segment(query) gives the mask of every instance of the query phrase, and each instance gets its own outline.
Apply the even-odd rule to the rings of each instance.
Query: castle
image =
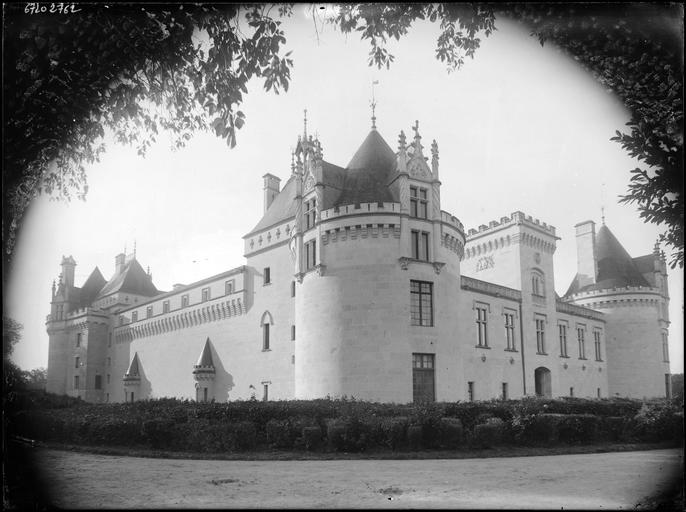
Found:
[[[665,257],[658,250],[633,259],[604,224],[597,230],[592,220],[576,224],[578,272],[563,298],[554,293],[553,260],[557,238],[554,227],[519,212],[467,231],[453,214],[440,209],[439,148],[434,140],[426,157],[417,122],[411,143],[402,131],[394,152],[374,126],[345,168],[324,161],[320,140],[302,133],[292,158],[290,175],[282,189],[279,177],[264,174],[264,216],[244,237],[246,265],[162,293],[134,256],[116,255],[114,276],[107,282],[96,267],[81,287],[74,286],[74,258],[63,258],[58,287],[53,283],[51,310],[46,323],[49,336],[48,391],[96,402],[117,402],[169,396],[199,400],[272,399],[306,399],[344,396],[388,402],[477,400],[529,396],[654,397],[670,395],[668,352],[668,290]]]

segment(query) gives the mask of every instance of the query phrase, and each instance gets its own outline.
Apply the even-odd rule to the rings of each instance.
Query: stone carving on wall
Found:
[[[495,264],[493,256],[486,256],[481,258],[477,261],[476,268],[476,272],[482,271],[490,268],[494,268]]]
[[[425,180],[430,178],[431,174],[427,164],[423,159],[417,158],[413,158],[408,165],[408,172],[411,177]]]
[[[305,181],[304,188],[304,193],[308,193],[310,191],[314,188],[315,181],[313,176],[309,173]]]

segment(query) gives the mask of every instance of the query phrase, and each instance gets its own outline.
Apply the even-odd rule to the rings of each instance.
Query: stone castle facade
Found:
[[[395,152],[374,127],[345,168],[324,161],[321,143],[305,133],[298,139],[289,178],[282,189],[278,176],[264,175],[264,216],[244,238],[246,265],[166,292],[159,291],[134,256],[117,255],[114,276],[107,282],[97,268],[80,288],[74,285],[74,258],[64,258],[58,286],[53,285],[51,311],[46,320],[49,337],[48,390],[97,402],[119,402],[166,396],[221,401],[240,399],[304,399],[345,396],[387,402],[480,400],[528,395],[598,397],[616,396],[651,397],[669,395],[668,330],[668,291],[665,258],[659,251],[637,258],[630,257],[606,226],[587,221],[577,225],[578,272],[565,297],[558,297],[554,287],[553,256],[556,246],[555,228],[519,212],[467,231],[453,214],[440,209],[439,148],[434,140],[426,157],[417,123],[411,143],[401,131]]]

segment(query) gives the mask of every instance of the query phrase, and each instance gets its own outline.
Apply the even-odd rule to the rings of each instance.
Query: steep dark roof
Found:
[[[296,184],[294,176],[291,176],[282,189],[276,196],[264,215],[258,223],[249,233],[256,232],[282,222],[294,216],[296,208],[295,202]]]
[[[371,130],[350,161],[346,169],[342,192],[332,206],[339,206],[367,202],[390,202],[399,200],[388,187],[389,181],[396,168],[396,155],[377,130]]]
[[[105,286],[106,282],[98,267],[95,268],[87,279],[83,286],[81,287],[80,296],[80,301],[82,306],[86,306],[92,303],[94,299],[98,296],[98,292]]]
[[[160,293],[153,284],[149,275],[145,272],[136,259],[131,259],[125,266],[120,274],[114,276],[100,291],[97,297],[103,297],[116,292],[123,292],[150,297]]]
[[[368,202],[398,202],[400,197],[388,187],[396,168],[396,155],[380,134],[376,130],[372,130],[359,147],[345,169],[322,160],[322,180],[324,187],[321,209],[327,209],[337,206]],[[295,201],[296,185],[295,179],[292,175],[259,222],[245,237],[294,217],[296,209]]]
[[[565,296],[581,292],[615,288],[616,287],[639,286],[649,287],[650,285],[636,266],[635,262],[607,226],[603,225],[598,231],[595,239],[597,268],[596,283],[580,288],[576,275]]]
[[[140,375],[139,362],[137,352],[136,352],[130,364],[130,365],[125,374],[125,376],[132,377],[139,377]]]

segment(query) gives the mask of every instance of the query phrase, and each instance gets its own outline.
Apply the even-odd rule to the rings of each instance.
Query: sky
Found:
[[[108,280],[114,272],[114,256],[125,250],[131,254],[135,240],[138,261],[151,271],[156,288],[167,291],[176,283],[188,284],[244,264],[242,236],[251,230],[263,213],[263,174],[269,172],[287,180],[290,173],[290,155],[303,128],[303,110],[307,108],[308,132],[319,136],[326,161],[345,167],[370,130],[372,81],[379,81],[375,88],[377,129],[393,149],[401,129],[410,139],[417,119],[425,148],[435,139],[440,150],[441,208],[457,216],[468,230],[519,210],[556,227],[559,238],[555,255],[555,290],[562,296],[576,273],[575,223],[591,219],[600,227],[603,206],[607,225],[633,257],[650,253],[661,228],[642,222],[634,206],[617,204],[617,198],[626,191],[630,170],[637,165],[611,138],[630,118],[621,103],[554,45],[541,46],[523,25],[504,19],[496,19],[497,30],[461,69],[451,73],[434,58],[438,27],[427,22],[414,24],[407,36],[389,46],[396,59],[388,71],[367,66],[368,43],[321,25],[316,32],[312,21],[299,6],[293,18],[284,23],[288,49],[293,51],[294,66],[289,92],[278,95],[264,92],[261,81],[252,82],[241,108],[247,118],[233,150],[212,134],[197,134],[184,150],[173,151],[163,136],[143,159],[132,149],[108,141],[108,152],[88,170],[89,193],[86,201],[60,202],[41,197],[32,204],[20,233],[5,299],[5,313],[24,325],[22,341],[14,349],[13,359],[23,370],[47,366],[48,338],[45,329],[52,284],[59,274],[62,255],[72,255],[77,263],[74,283],[80,287],[96,265]],[[670,358],[673,373],[683,372],[683,270],[668,270],[671,299]]]

